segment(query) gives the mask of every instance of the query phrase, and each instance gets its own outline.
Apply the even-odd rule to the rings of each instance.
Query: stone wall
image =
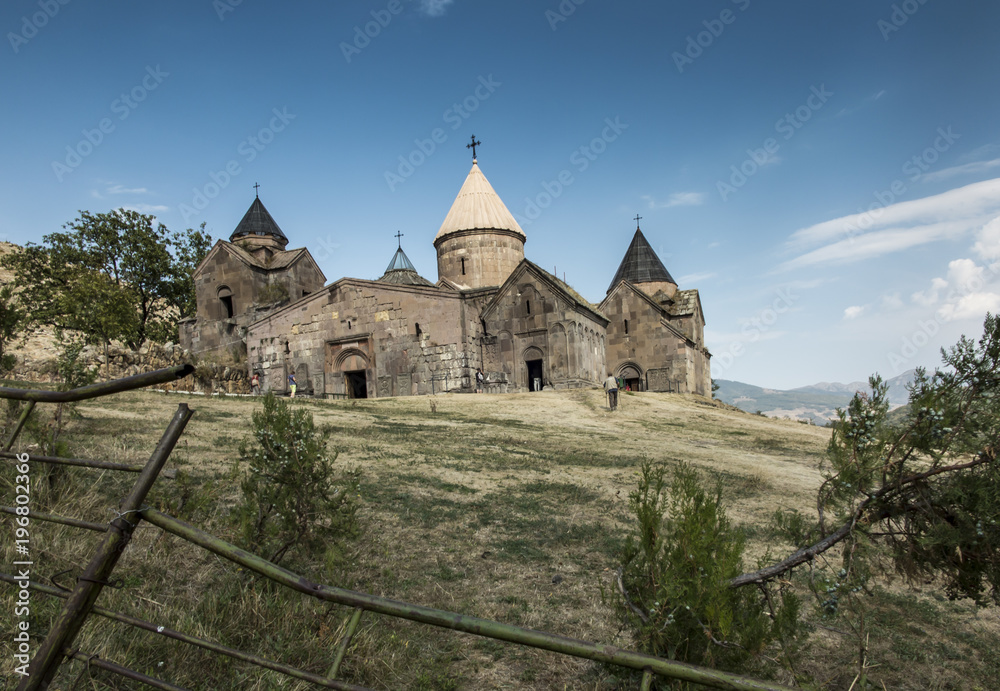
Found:
[[[497,230],[489,231],[476,230],[452,233],[435,242],[437,253],[439,278],[446,278],[456,284],[472,288],[502,285],[524,258],[524,240],[522,236],[510,231]]]
[[[363,374],[364,394],[368,397],[425,394],[446,391],[469,391],[474,385],[471,377],[480,363],[477,348],[473,347],[479,313],[467,309],[460,293],[442,288],[398,285],[358,279],[342,279],[302,301],[251,326],[247,338],[249,369],[261,372],[264,390],[288,391],[288,372],[295,372],[299,390],[321,395],[354,397],[360,393],[351,389]]]

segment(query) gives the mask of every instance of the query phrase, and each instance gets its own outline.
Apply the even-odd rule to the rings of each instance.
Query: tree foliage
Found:
[[[207,252],[211,240],[203,229],[172,233],[162,224],[153,225],[153,216],[123,209],[94,215],[84,210],[78,219],[64,226],[65,231],[45,235],[41,245],[30,243],[22,251],[7,256],[2,262],[14,272],[16,284],[24,288],[21,295],[34,321],[61,329],[81,332],[91,342],[98,343],[119,340],[136,349],[147,340],[163,341],[176,337],[176,319],[194,314],[195,300],[191,274],[197,263]]]
[[[354,496],[357,488],[357,479],[352,472],[337,473],[332,464],[336,457],[326,455],[330,430],[316,428],[311,414],[301,407],[294,408],[269,392],[262,400],[262,410],[253,413],[253,434],[239,445],[240,461],[236,471],[244,476],[241,483],[242,498],[234,513],[248,549],[261,554],[271,561],[278,563],[295,547],[303,553],[335,553],[356,531]]]
[[[703,489],[694,470],[684,464],[675,470],[668,493],[666,489],[666,469],[644,462],[637,490],[630,494],[630,507],[636,518],[637,535],[630,536],[623,551],[619,585],[626,614],[635,623],[641,647],[648,652],[689,663],[720,667],[735,671],[746,669],[771,642],[793,638],[798,620],[798,600],[789,592],[781,592],[775,598],[754,589],[730,589],[727,582],[743,570],[744,533],[732,526],[722,506],[720,489],[710,494]]]
[[[887,385],[876,375],[870,379],[871,392],[858,392],[833,426],[825,477],[817,496],[817,520],[809,527],[800,519],[799,550],[776,565],[731,579],[732,588],[769,581],[839,545],[846,573],[869,574],[879,556],[887,555],[896,571],[910,578],[938,577],[950,598],[969,598],[980,604],[1000,602],[1000,475],[996,458],[1000,432],[1000,318],[987,314],[982,338],[978,342],[963,336],[955,346],[942,352],[945,368],[930,375],[918,368],[906,411],[897,422],[888,416]]]
[[[15,359],[13,354],[8,351],[10,346],[27,324],[28,316],[13,288],[9,284],[0,288],[0,376],[9,372],[15,367]]]

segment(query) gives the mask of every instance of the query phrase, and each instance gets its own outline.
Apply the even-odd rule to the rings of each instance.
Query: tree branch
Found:
[[[995,461],[996,451],[991,447],[981,452],[976,459],[965,463],[931,469],[925,472],[912,475],[888,486],[884,486],[859,504],[849,519],[839,529],[812,545],[798,550],[781,562],[757,571],[742,574],[729,580],[728,587],[735,588],[765,582],[773,579],[825,552],[849,536],[864,515],[874,503],[909,486],[937,475],[965,470]],[[884,508],[874,517],[876,521],[890,517],[891,513]]]

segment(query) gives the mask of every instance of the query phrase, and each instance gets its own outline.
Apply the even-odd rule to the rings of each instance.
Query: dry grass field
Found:
[[[783,556],[789,549],[768,525],[775,508],[795,508],[811,516],[830,430],[745,414],[692,397],[664,394],[624,394],[620,411],[610,413],[599,389],[512,395],[453,395],[353,401],[293,401],[334,430],[330,446],[340,452],[335,465],[360,472],[359,537],[336,562],[311,564],[310,578],[383,596],[612,645],[634,646],[615,608],[616,553],[630,527],[627,501],[643,459],[670,466],[685,460],[698,469],[708,484],[720,480],[730,518],[749,535],[748,571],[764,555]],[[115,571],[125,587],[101,594],[103,606],[324,673],[328,667],[347,613],[283,591],[145,524]],[[240,491],[234,473],[238,442],[248,435],[256,400],[135,392],[79,404],[63,435],[71,456],[143,463],[179,402],[196,411],[168,467],[180,470],[176,480],[160,478],[148,503],[231,539],[228,514]],[[350,682],[378,689],[637,689],[636,678],[599,665],[367,614],[341,671]],[[872,595],[866,625],[870,689],[991,689],[1000,687],[998,612],[947,601],[928,583],[922,591],[898,582]],[[315,688],[93,617],[83,632],[79,647],[190,689],[301,689]],[[821,619],[800,575],[796,576],[813,628],[795,669],[817,689],[847,689],[857,673],[857,638],[840,619]],[[66,472],[35,490],[51,511],[102,522],[134,478],[80,469]],[[50,574],[83,566],[97,536],[39,524],[33,536],[37,573]],[[98,689],[127,689],[139,686],[74,663],[60,679],[61,688]],[[40,631],[59,605],[37,594],[33,614]],[[0,585],[0,608],[5,622],[14,605],[8,587]],[[12,687],[10,656],[3,655],[0,673]],[[6,538],[2,550],[4,564],[15,558]],[[11,495],[10,474],[2,474],[0,488]],[[789,674],[775,666],[774,677],[789,684]]]

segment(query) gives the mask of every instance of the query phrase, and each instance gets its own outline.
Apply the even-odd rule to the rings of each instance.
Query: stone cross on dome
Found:
[[[467,148],[472,148],[473,157],[474,163],[477,158],[476,151],[476,147],[481,145],[481,141],[477,141],[474,134],[472,135],[470,144],[467,144]]]
[[[256,181],[254,187],[256,195],[259,199],[259,187],[260,187],[259,183],[256,183]]]
[[[400,232],[402,231],[397,231],[397,234],[394,236],[397,237],[398,246],[401,250],[401,242],[400,238],[405,235]]]
[[[637,231],[639,228],[639,219],[640,221],[642,217],[637,214],[637,215],[634,220],[636,220],[637,224]]]

